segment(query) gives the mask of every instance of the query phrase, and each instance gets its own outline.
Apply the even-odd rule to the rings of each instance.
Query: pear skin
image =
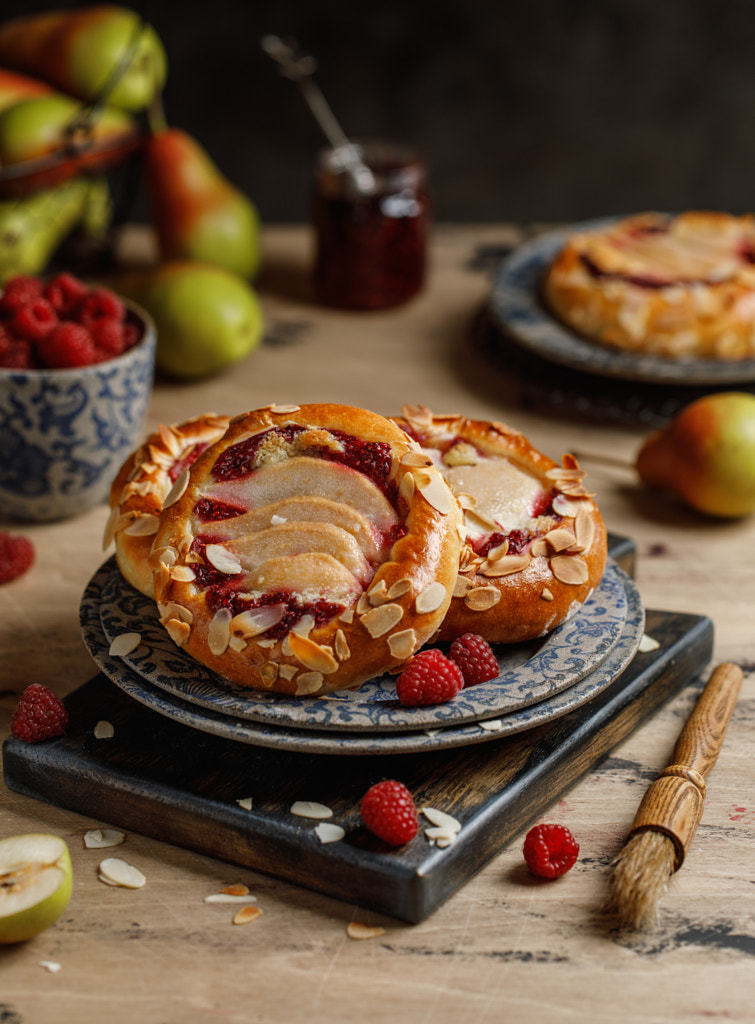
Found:
[[[246,279],[252,279],[258,270],[260,258],[260,232],[257,211],[251,201],[223,175],[204,148],[189,134],[177,128],[167,128],[157,132],[146,141],[144,151],[144,172],[152,219],[163,259],[192,259],[215,264]]]
[[[140,134],[132,117],[123,111],[104,107],[82,121],[83,108],[79,101],[59,93],[53,92],[48,95],[23,99],[0,113],[0,165],[5,170],[14,169],[19,173],[4,177],[2,188],[3,195],[21,196],[53,187],[78,174],[99,171],[122,161],[141,144]]]
[[[0,64],[42,79],[74,97],[87,101],[103,98],[110,105],[134,112],[143,110],[161,93],[167,74],[167,61],[163,45],[154,29],[134,11],[115,5],[96,5],[20,16],[0,25]]]
[[[47,95],[53,91],[52,87],[47,83],[7,69],[0,67],[0,112],[6,109],[21,100],[29,97]]]
[[[665,427],[649,436],[638,452],[635,465],[641,480],[649,486],[671,490],[697,511],[719,518],[740,518],[755,512],[755,396],[744,392],[723,392],[705,396],[682,409]]]

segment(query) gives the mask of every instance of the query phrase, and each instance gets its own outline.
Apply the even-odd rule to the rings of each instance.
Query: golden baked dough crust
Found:
[[[117,561],[122,574],[130,584],[147,596],[154,597],[152,574],[148,559],[163,504],[184,468],[205,449],[220,438],[228,427],[229,418],[208,413],[177,425],[161,426],[147,438],[143,445],[127,458],[111,485],[109,500],[111,511],[102,544],[106,550],[114,540]]]
[[[418,441],[447,479],[464,511],[465,540],[461,552],[459,573],[451,604],[437,639],[450,640],[468,631],[480,634],[490,642],[517,642],[543,636],[565,620],[582,605],[601,581],[607,557],[606,530],[598,508],[583,486],[584,473],[571,455],[565,455],[561,466],[532,446],[524,435],[501,423],[480,422],[456,415],[436,416],[423,406],[406,408],[396,422]]]
[[[542,284],[545,303],[567,326],[586,338],[617,349],[669,358],[689,357],[739,360],[755,356],[755,218],[710,212],[688,212],[673,216],[650,212],[621,220],[602,230],[573,234],[546,270]]]
[[[342,405],[267,406],[232,419],[228,431],[187,469],[182,482],[186,488],[162,513],[151,556],[159,618],[174,641],[192,657],[240,686],[301,696],[352,686],[404,664],[437,630],[449,607],[457,574],[460,548],[461,511],[444,479],[418,447],[396,424],[369,411]]]

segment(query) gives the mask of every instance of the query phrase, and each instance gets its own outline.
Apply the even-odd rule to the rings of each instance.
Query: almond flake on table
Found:
[[[61,970],[62,966],[59,962],[46,960],[40,960],[40,966],[44,968],[51,973],[56,973]]]
[[[314,830],[322,844],[326,844],[342,840],[345,836],[345,831],[341,826],[327,822],[321,822]]]
[[[646,634],[643,634],[638,647],[638,651],[641,653],[648,653],[657,650],[660,646],[659,642]]]
[[[94,829],[86,832],[84,836],[84,843],[86,848],[97,849],[112,847],[122,844],[125,839],[125,834],[117,830],[109,829]]]
[[[128,632],[116,636],[111,643],[109,650],[110,657],[122,657],[134,652],[141,642],[141,635],[137,632]]]
[[[110,722],[102,720],[97,722],[93,730],[95,738],[100,739],[110,739],[114,737],[114,726]]]
[[[230,904],[234,903],[249,904],[257,903],[257,897],[249,892],[244,894],[222,891],[220,892],[211,894],[205,897],[204,902],[207,903]]]
[[[427,806],[421,808],[421,812],[433,825],[454,833],[461,831],[462,825],[457,819],[447,813],[432,807]]]
[[[237,925],[246,924],[258,919],[263,914],[263,910],[257,906],[247,905],[240,909],[233,918],[232,924]]]
[[[239,806],[246,810],[252,810],[253,798],[251,797],[244,797],[246,798],[241,798],[236,801]]]
[[[312,801],[295,801],[291,807],[290,812],[297,816],[313,819],[326,819],[332,817],[333,813],[331,809],[320,803]]]
[[[346,929],[348,937],[354,940],[368,940],[379,936],[385,933],[385,929],[380,926],[371,926],[355,921],[349,923]]]
[[[117,858],[109,858],[102,861],[99,866],[99,879],[106,884],[113,886],[134,889],[143,887],[146,882],[146,878],[141,871],[124,861]]]

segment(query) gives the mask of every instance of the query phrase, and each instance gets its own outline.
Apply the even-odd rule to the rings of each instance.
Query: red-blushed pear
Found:
[[[40,189],[53,187],[76,175],[100,171],[122,161],[141,144],[141,135],[132,117],[123,111],[107,107],[91,112],[86,111],[81,102],[65,95],[54,92],[48,95],[23,99],[0,113],[0,164],[5,170],[14,169],[20,173],[6,177],[1,188],[5,195],[27,195]]]
[[[636,469],[642,481],[651,486],[668,489],[680,496],[689,506],[708,515],[721,518],[741,518],[755,511],[755,396],[745,392],[722,392],[707,395],[686,406],[663,428],[648,437],[640,449],[636,459]]]
[[[53,91],[52,87],[47,83],[11,70],[0,67],[0,111],[4,110],[21,100],[33,96],[48,95]]]
[[[263,316],[257,294],[247,281],[217,265],[190,260],[161,262],[156,268],[122,274],[112,283],[117,291],[142,305],[155,321],[157,332],[156,364],[159,369],[173,377],[188,379],[197,379],[216,374],[245,358],[260,344],[263,332]]]
[[[0,839],[0,943],[9,944],[29,940],[56,922],[68,906],[72,893],[73,874],[69,850],[65,842],[57,836],[43,833],[32,833]]]
[[[249,198],[223,175],[204,148],[189,134],[180,129],[169,127],[157,131],[146,141],[144,152],[144,172],[152,219],[163,259],[194,259],[218,265],[246,279],[251,279],[258,269],[260,260],[260,235],[258,213]]]
[[[0,63],[49,82],[66,93],[86,101],[94,101],[104,97],[107,103],[134,112],[144,109],[161,93],[167,74],[167,62],[163,45],[155,31],[137,12],[117,5],[94,5],[90,7],[63,9],[19,16],[0,25]]]

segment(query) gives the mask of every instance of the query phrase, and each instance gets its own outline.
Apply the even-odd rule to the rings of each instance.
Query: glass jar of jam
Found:
[[[424,164],[412,150],[388,142],[370,142],[351,146],[351,160],[345,159],[343,149],[329,149],[321,154],[318,162],[313,214],[316,247],[314,277],[316,296],[321,303],[338,308],[361,310],[388,308],[405,302],[421,290],[425,277],[429,209]]]

